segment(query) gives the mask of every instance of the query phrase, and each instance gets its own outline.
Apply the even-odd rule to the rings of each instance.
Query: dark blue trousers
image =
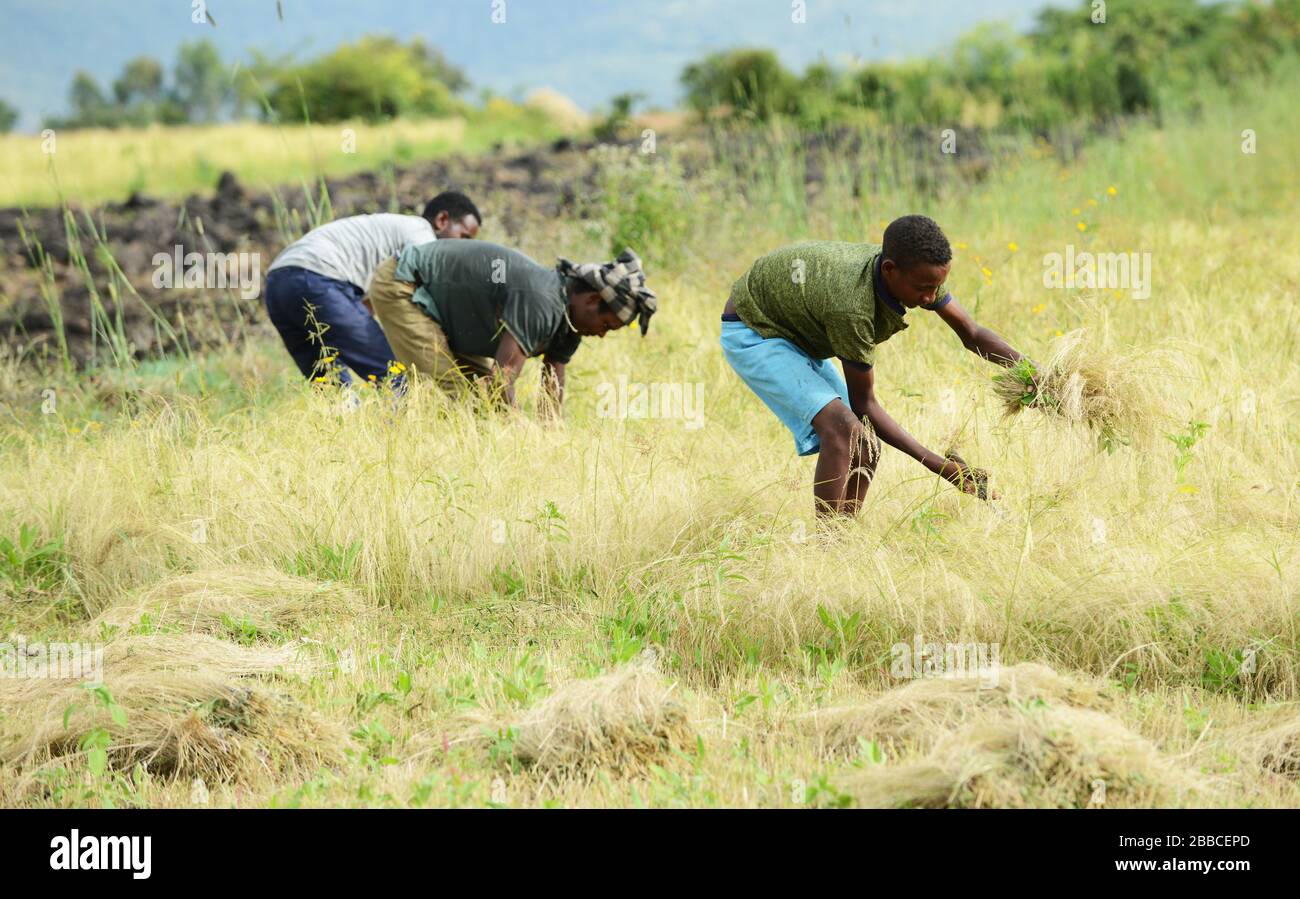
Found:
[[[327,277],[298,267],[285,267],[269,272],[265,280],[264,298],[269,317],[304,377],[311,378],[335,371],[345,384],[351,380],[343,364],[365,379],[373,374],[376,380],[384,380],[394,355],[379,324],[362,304],[363,290],[356,285]],[[337,360],[325,365],[321,359],[337,354]]]

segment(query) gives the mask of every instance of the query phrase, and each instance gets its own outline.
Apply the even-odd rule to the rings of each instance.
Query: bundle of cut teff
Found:
[[[1058,337],[1045,363],[1039,364],[1026,358],[993,376],[993,385],[1008,417],[1033,407],[1071,422],[1086,425],[1097,431],[1106,444],[1127,443],[1131,436],[1148,433],[1168,418],[1157,385],[1168,380],[1173,360],[1166,354],[1150,352],[1119,352],[1097,347],[1083,328]]]
[[[137,764],[160,777],[201,778],[208,782],[248,781],[260,774],[301,773],[341,763],[347,734],[342,725],[323,719],[275,687],[274,680],[292,677],[307,665],[294,646],[242,646],[202,634],[155,634],[120,637],[102,649],[102,683],[89,690],[81,680],[53,678],[0,678],[0,763],[32,783],[39,768],[82,761],[119,771],[130,772]]]

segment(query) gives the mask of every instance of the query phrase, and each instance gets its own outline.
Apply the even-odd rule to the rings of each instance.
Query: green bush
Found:
[[[283,120],[328,122],[352,119],[379,121],[399,117],[429,117],[449,115],[461,110],[451,88],[437,76],[445,75],[422,42],[403,44],[390,37],[367,36],[302,65],[282,67],[273,73],[267,99],[272,111]]]
[[[773,50],[742,49],[733,51],[713,54],[685,69],[680,79],[687,91],[687,102],[693,109],[704,114],[719,106],[728,106],[733,116],[754,118],[764,122],[778,114],[790,113],[797,110],[798,79],[783,67]]]
[[[620,147],[604,147],[609,157],[601,167],[601,219],[604,223],[611,258],[629,246],[640,255],[651,272],[661,268],[678,269],[683,261],[683,229],[689,218],[690,197],[680,173],[671,163],[656,156],[635,153]]]
[[[849,122],[864,115],[871,121],[927,127],[1000,126],[1045,131],[1068,122],[1101,121],[1134,114],[1158,113],[1161,95],[1194,98],[1206,80],[1227,85],[1268,68],[1280,56],[1300,51],[1300,0],[1208,4],[1195,0],[1152,0],[1115,7],[1104,23],[1094,23],[1091,0],[1081,0],[1072,8],[1043,9],[1032,32],[1024,36],[1001,24],[982,24],[964,35],[953,47],[932,57],[893,63],[875,63],[841,72],[822,62],[811,66],[801,78],[786,71],[772,51],[745,49],[711,55],[685,69],[682,75],[689,105],[706,117],[724,108],[736,117],[764,120],[789,115],[810,126]]]

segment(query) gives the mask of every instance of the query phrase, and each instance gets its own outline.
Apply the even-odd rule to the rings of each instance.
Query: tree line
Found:
[[[1095,121],[1159,111],[1162,95],[1193,92],[1206,78],[1225,85],[1265,69],[1279,56],[1300,51],[1300,0],[1204,3],[1199,0],[1144,0],[1140,4],[1083,0],[1075,8],[1044,8],[1027,35],[998,24],[979,24],[948,49],[926,58],[838,67],[819,61],[799,75],[787,69],[771,49],[740,49],[714,53],[687,66],[680,76],[687,105],[704,118],[761,121],[787,117],[812,127],[855,122],[912,125],[939,123],[1046,130],[1066,122]],[[447,116],[464,111],[468,77],[437,50],[417,38],[405,43],[387,36],[366,36],[305,62],[254,53],[250,63],[229,66],[207,40],[179,47],[169,78],[161,62],[145,55],[129,61],[106,90],[86,71],[75,74],[68,96],[69,114],[47,120],[49,128],[109,127],[212,122],[250,116],[288,122]],[[607,122],[625,120],[639,94],[616,96]],[[13,127],[18,113],[0,101],[0,132]]]
[[[468,79],[437,50],[417,38],[406,44],[385,36],[366,36],[306,62],[254,53],[250,64],[226,64],[210,40],[181,44],[169,74],[159,60],[145,55],[130,60],[106,89],[85,70],[75,73],[67,97],[68,113],[46,119],[43,126],[64,129],[206,123],[250,117],[289,122],[359,119],[374,121],[400,117],[434,117],[452,115],[464,107],[459,95],[469,87]],[[12,127],[18,114],[0,100],[0,126]]]
[[[1147,0],[1131,3],[1086,0],[1072,8],[1044,8],[1029,34],[1018,34],[1005,25],[983,24],[966,33],[952,48],[925,58],[841,68],[818,62],[799,75],[786,69],[771,49],[744,49],[712,54],[686,68],[681,77],[688,106],[706,118],[765,120],[786,116],[814,126],[854,120],[909,125],[944,123],[1043,130],[1067,122],[1107,120],[1124,115],[1158,112],[1162,94],[1193,92],[1206,78],[1224,85],[1264,70],[1279,56],[1300,51],[1300,0],[1210,4],[1197,0]]]

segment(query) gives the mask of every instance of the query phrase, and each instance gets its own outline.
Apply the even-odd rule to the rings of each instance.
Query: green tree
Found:
[[[436,116],[450,114],[460,109],[448,85],[438,79],[438,72],[425,45],[419,40],[406,44],[385,36],[367,36],[302,65],[285,67],[273,72],[267,95],[271,110],[285,120],[337,121],[356,118],[375,121],[404,116]]]
[[[183,116],[178,113],[175,102],[164,90],[164,71],[162,65],[154,59],[142,56],[128,62],[112,86],[118,118],[122,123],[140,126],[160,121],[171,123],[183,120]]]
[[[461,94],[470,87],[470,81],[463,70],[449,62],[438,48],[426,44],[418,37],[411,42],[412,51],[423,55],[424,60],[431,77],[445,85],[452,94]]]
[[[195,42],[182,44],[178,51],[173,73],[174,83],[174,98],[188,121],[209,122],[216,120],[227,103],[231,100],[233,92],[230,77],[214,45],[208,39]]]
[[[634,106],[643,99],[644,95],[639,93],[625,92],[617,95],[610,100],[610,112],[593,127],[593,134],[597,140],[606,141],[618,141],[626,130],[631,121],[631,116]]]
[[[704,115],[720,105],[729,107],[733,116],[767,120],[776,115],[794,111],[797,107],[797,78],[783,67],[774,51],[758,49],[743,49],[709,55],[704,60],[687,66],[680,79],[687,91],[687,102],[694,109]]]
[[[72,115],[67,119],[56,122],[63,127],[115,127],[119,122],[117,111],[92,75],[84,71],[78,71],[74,76],[68,95]]]
[[[800,119],[810,126],[821,127],[843,117],[845,112],[845,92],[843,75],[828,63],[818,62],[808,67],[799,83],[794,95]]]
[[[135,103],[159,103],[163,98],[163,89],[164,75],[162,66],[157,60],[142,56],[128,62],[112,87],[117,103],[126,106]]]
[[[11,131],[17,122],[19,115],[18,111],[3,100],[0,100],[0,134],[7,133]]]

